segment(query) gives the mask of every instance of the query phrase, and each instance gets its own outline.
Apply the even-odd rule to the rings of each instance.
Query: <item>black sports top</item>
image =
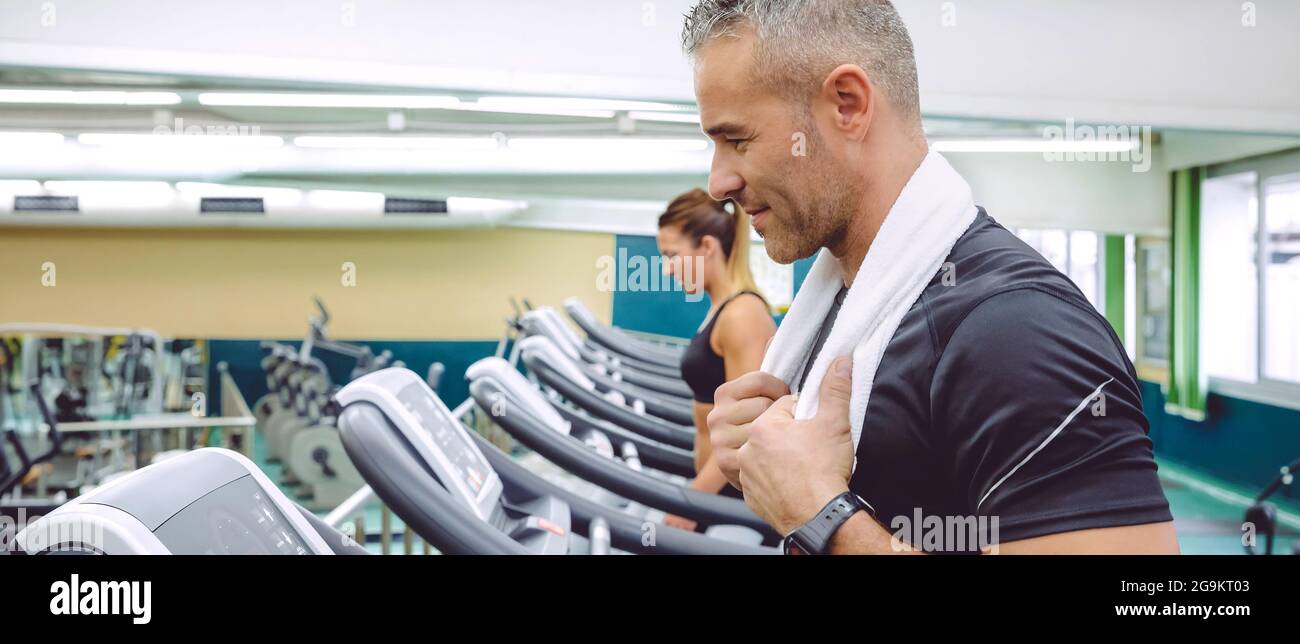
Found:
[[[707,323],[692,339],[681,360],[681,372],[683,378],[693,393],[694,400],[701,403],[714,404],[714,391],[726,381],[726,376],[724,359],[713,350],[711,344],[712,331],[723,310],[730,302],[747,293],[752,294],[762,299],[762,296],[751,291],[743,291],[733,295],[721,303]]]
[[[1170,521],[1170,511],[1158,478],[1136,375],[1123,346],[1109,325],[1067,277],[982,211],[899,324],[881,359],[867,405],[850,488],[874,507],[878,521],[899,538],[931,552],[972,551],[975,539],[962,542],[931,528],[933,521],[950,528],[952,519],[978,519],[998,541],[1007,542],[1068,531]]]

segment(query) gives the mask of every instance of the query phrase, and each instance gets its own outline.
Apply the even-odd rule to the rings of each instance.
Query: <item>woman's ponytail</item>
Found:
[[[751,243],[750,231],[751,227],[749,214],[738,204],[732,202],[734,225],[734,233],[731,242],[731,249],[727,259],[727,269],[736,292],[750,291],[757,293],[758,288],[750,267],[749,254]]]

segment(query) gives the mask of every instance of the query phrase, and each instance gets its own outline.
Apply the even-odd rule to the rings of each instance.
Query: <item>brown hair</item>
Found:
[[[749,291],[758,292],[757,286],[749,266],[750,229],[749,216],[739,205],[732,202],[715,200],[704,190],[696,188],[679,196],[672,201],[658,220],[658,227],[678,226],[697,246],[705,236],[711,236],[718,240],[723,250],[729,275],[737,292]],[[734,214],[726,209],[727,202],[731,204]]]

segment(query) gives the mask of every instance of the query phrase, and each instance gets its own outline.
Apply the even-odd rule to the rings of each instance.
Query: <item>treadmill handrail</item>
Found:
[[[647,413],[671,422],[682,424],[689,424],[694,422],[693,413],[689,402],[681,399],[669,400],[669,394],[650,391],[626,381],[617,381],[604,374],[588,373],[589,377],[601,391],[617,391],[626,397],[641,400],[645,405]]]
[[[608,421],[580,414],[564,405],[553,406],[577,431],[594,431],[605,434],[611,442],[620,445],[631,444],[635,446],[644,465],[669,474],[691,477],[696,476],[693,451],[659,442],[618,426]]]
[[[733,542],[650,522],[583,497],[542,478],[522,465],[478,434],[471,432],[472,437],[500,477],[511,486],[527,489],[533,494],[555,497],[569,505],[573,530],[584,534],[593,518],[603,518],[609,526],[613,546],[625,551],[646,554],[678,555],[683,554],[766,555],[780,554],[777,549]]]
[[[620,354],[625,355],[668,366],[676,366],[681,360],[681,351],[658,346],[648,342],[631,337],[615,327],[607,327],[596,320],[589,310],[573,297],[564,303],[564,307],[570,318],[587,333],[588,338]]]
[[[710,524],[742,525],[759,531],[772,541],[780,538],[769,526],[740,500],[690,489],[627,467],[622,461],[601,456],[571,437],[563,435],[539,422],[527,409],[519,408],[495,415],[492,402],[498,392],[507,399],[504,388],[492,378],[481,378],[470,385],[471,395],[495,422],[523,444],[567,471],[617,494],[648,506]]]
[[[596,416],[655,440],[679,447],[693,449],[696,430],[651,416],[644,416],[606,400],[593,392],[583,389],[557,373],[549,365],[525,353],[524,360],[531,373],[558,392],[565,398]]]
[[[626,365],[610,369],[621,374],[624,381],[631,383],[650,390],[659,391],[672,396],[689,400],[693,400],[693,393],[685,382],[678,377],[672,377],[650,372],[641,371]]]
[[[572,424],[576,423],[583,429],[600,433],[613,442],[617,442],[621,450],[626,443],[631,442],[647,454],[647,464],[653,467],[662,462],[670,466],[665,471],[689,477],[695,476],[693,451],[647,439],[632,431],[618,427],[609,422],[578,415],[566,405],[550,399],[532,382],[527,379],[513,366],[503,359],[493,356],[478,360],[466,369],[466,379],[472,382],[484,378],[492,378],[516,404],[528,409],[538,421],[562,433],[569,432]]]

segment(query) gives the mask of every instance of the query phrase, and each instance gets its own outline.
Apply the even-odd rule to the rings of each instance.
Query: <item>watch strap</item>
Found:
[[[859,511],[870,509],[870,505],[850,491],[845,491],[828,502],[819,512],[784,539],[784,549],[787,554],[827,554],[831,540],[837,530],[851,517]]]

